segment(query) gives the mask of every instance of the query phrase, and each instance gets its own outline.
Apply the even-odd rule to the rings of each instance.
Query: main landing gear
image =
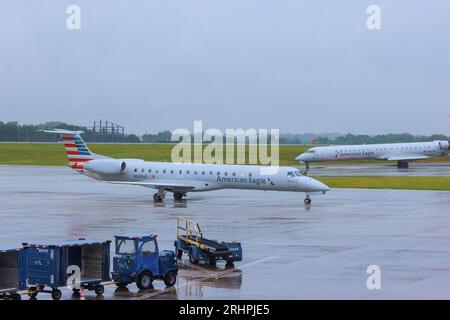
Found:
[[[155,202],[162,202],[165,198],[165,196],[167,192],[166,190],[160,190],[152,196]],[[186,196],[186,193],[180,192],[173,192],[174,199],[177,200],[182,200],[182,198]]]
[[[309,195],[310,194],[307,194],[305,200],[304,198],[304,203],[307,205],[311,204],[311,199]]]
[[[158,192],[153,195],[153,198],[155,202],[160,202],[164,200],[165,198],[166,191],[164,190],[158,190]]]
[[[177,200],[182,200],[183,197],[187,195],[186,194],[181,192],[174,192],[173,195],[174,199]]]
[[[409,163],[406,161],[398,161],[397,163],[397,167],[400,168],[407,168],[409,167]]]

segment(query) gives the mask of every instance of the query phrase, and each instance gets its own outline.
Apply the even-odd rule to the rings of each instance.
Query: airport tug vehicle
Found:
[[[189,261],[193,264],[197,264],[201,261],[204,261],[211,265],[215,265],[217,261],[224,260],[227,267],[233,266],[235,261],[242,261],[242,247],[240,242],[233,241],[231,242],[221,242],[204,238],[200,228],[199,224],[187,219],[178,216],[177,221],[177,238],[174,244],[177,254],[178,259],[182,258],[183,253],[187,253],[189,257]]]
[[[148,289],[152,288],[153,279],[163,280],[166,286],[170,287],[175,285],[178,271],[178,265],[174,251],[165,250],[159,251],[156,234],[138,236],[130,235],[115,236],[115,255],[113,261],[113,267],[112,278],[118,287],[125,287],[129,284],[135,282],[139,289]]]

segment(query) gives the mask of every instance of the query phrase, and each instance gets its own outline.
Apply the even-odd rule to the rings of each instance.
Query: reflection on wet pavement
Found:
[[[153,203],[151,189],[129,186],[120,186],[93,181],[64,167],[40,167],[0,166],[0,246],[20,246],[22,242],[82,238],[106,240],[120,233],[157,233],[160,249],[172,249],[176,234],[176,216],[182,216],[198,221],[206,237],[223,241],[241,240],[243,248],[243,261],[235,264],[235,269],[227,270],[222,262],[215,267],[201,264],[193,266],[184,261],[180,266],[179,277],[174,288],[166,289],[162,281],[155,281],[153,290],[139,291],[133,283],[126,289],[120,289],[113,285],[106,286],[104,296],[98,298],[93,291],[83,292],[82,297],[74,297],[69,289],[63,289],[63,299],[277,299],[340,298],[345,299],[414,298],[450,298],[450,220],[449,216],[450,192],[428,191],[334,189],[325,195],[312,196],[312,204],[306,207],[303,203],[303,195],[294,193],[227,190],[189,194],[186,200],[174,201],[169,193],[164,203]],[[382,271],[382,290],[368,290],[366,268],[373,264],[379,265]],[[37,299],[51,299],[49,294],[40,294]]]

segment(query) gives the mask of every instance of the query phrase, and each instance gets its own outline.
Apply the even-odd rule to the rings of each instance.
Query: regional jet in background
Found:
[[[359,145],[344,145],[336,146],[314,147],[305,152],[295,159],[305,163],[308,169],[309,162],[349,160],[364,160],[371,159],[380,160],[397,161],[397,168],[408,168],[409,164],[408,161],[426,159],[432,157],[449,156],[449,141],[434,141],[432,142],[403,143]]]
[[[139,159],[115,159],[92,153],[81,138],[81,131],[55,130],[42,130],[48,133],[56,133],[61,136],[68,156],[69,166],[80,173],[95,179],[111,183],[134,185],[152,188],[157,190],[153,197],[154,201],[163,201],[167,192],[172,192],[175,199],[180,200],[189,192],[196,192],[223,189],[245,189],[302,192],[306,193],[305,204],[311,203],[310,193],[324,193],[330,190],[328,186],[312,178],[303,175],[298,169],[291,167],[280,167],[277,173],[273,175],[262,174],[267,167],[248,165],[198,164],[188,163],[156,162],[149,162]]]

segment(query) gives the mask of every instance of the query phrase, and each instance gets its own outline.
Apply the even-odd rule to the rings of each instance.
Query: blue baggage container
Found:
[[[24,244],[25,251],[26,279],[32,293],[29,295],[34,299],[39,292],[44,292],[51,293],[53,299],[58,300],[61,298],[61,291],[57,288],[67,286],[69,277],[73,271],[70,271],[69,267],[77,265],[80,269],[80,278],[79,286],[88,290],[94,290],[98,295],[103,294],[104,289],[101,283],[106,281],[110,281],[110,241],[92,241],[81,239],[79,240],[45,243]],[[78,293],[80,288],[73,288],[74,293]],[[53,290],[45,290],[46,286]]]
[[[0,247],[0,298],[9,299],[20,300],[21,297],[18,291],[26,289],[25,262],[24,248],[4,248]]]

